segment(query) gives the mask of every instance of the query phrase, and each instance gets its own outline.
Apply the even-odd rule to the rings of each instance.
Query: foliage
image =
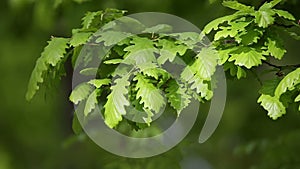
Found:
[[[280,37],[280,34],[285,31],[289,32],[288,27],[297,27],[299,30],[299,25],[296,25],[294,16],[286,11],[273,8],[282,1],[280,0],[272,0],[274,1],[264,3],[257,10],[253,7],[242,4],[236,1],[224,1],[223,5],[237,11],[233,14],[216,19],[205,26],[202,33],[201,38],[205,34],[215,31],[213,44],[220,54],[221,60],[224,65],[225,70],[230,70],[231,76],[235,76],[239,79],[246,76],[246,72],[245,70],[254,68],[265,63],[270,66],[277,68],[279,73],[283,67],[270,64],[269,63],[272,58],[281,60],[286,52],[287,52],[283,45],[283,41]],[[281,98],[282,94],[286,93],[287,89],[292,90],[296,92],[300,90],[295,86],[299,85],[297,81],[300,76],[298,69],[285,76],[279,84],[270,84],[273,85],[278,85],[274,93],[268,93],[262,92],[261,96],[258,100],[261,104],[263,108],[267,110],[270,117],[276,119],[286,113],[286,107],[295,99],[295,95],[290,95],[287,97]],[[283,104],[281,99],[285,99],[284,102],[289,104]],[[290,66],[292,69],[298,66]],[[266,88],[264,84],[262,88]],[[293,32],[292,34],[297,34]]]
[[[136,25],[136,29],[141,30],[143,34],[135,35],[130,32],[112,29],[114,20],[124,15],[125,11],[110,9],[104,11],[88,12],[82,20],[82,29],[72,29],[72,38],[52,38],[39,59],[33,72],[28,86],[27,99],[31,99],[42,83],[48,83],[44,79],[48,77],[59,78],[64,74],[63,66],[66,60],[70,55],[74,69],[80,64],[88,65],[91,60],[88,55],[80,59],[78,56],[84,45],[94,42],[108,48],[110,52],[100,61],[103,66],[99,72],[97,68],[89,67],[81,71],[82,74],[96,74],[95,78],[88,82],[84,82],[74,89],[70,96],[70,100],[75,104],[85,102],[84,116],[89,116],[99,103],[99,107],[103,113],[106,124],[112,128],[117,127],[126,113],[126,107],[132,105],[138,110],[145,113],[144,122],[150,125],[153,116],[163,110],[166,105],[170,105],[178,115],[190,102],[192,98],[201,101],[209,100],[213,97],[212,78],[218,65],[223,65],[225,70],[238,79],[246,77],[248,72],[265,63],[270,66],[275,66],[268,62],[273,58],[281,60],[286,52],[282,40],[279,35],[284,31],[294,35],[297,33],[286,30],[286,27],[299,27],[295,22],[293,15],[286,11],[274,8],[282,0],[274,0],[261,5],[258,9],[240,3],[236,1],[224,1],[222,5],[237,11],[231,15],[220,17],[207,24],[200,35],[193,32],[186,32],[173,34],[168,32],[173,28],[169,25],[161,24],[148,28],[136,20],[125,17],[121,21]],[[278,85],[272,87],[263,87],[261,96],[258,100],[271,118],[276,119],[286,113],[286,107],[293,102],[299,102],[300,68],[290,72],[276,84],[272,83],[271,85]],[[164,63],[178,64],[178,57],[183,63],[184,67],[181,71],[180,77],[176,77],[164,68]],[[202,41],[204,36],[214,32],[214,38],[210,47],[203,45]],[[124,70],[115,69],[120,65],[125,65]],[[192,51],[201,48],[198,54]],[[282,67],[276,66],[279,73]],[[95,32],[102,27],[102,32]],[[275,89],[265,92],[269,88]],[[293,69],[298,66],[289,66]]]

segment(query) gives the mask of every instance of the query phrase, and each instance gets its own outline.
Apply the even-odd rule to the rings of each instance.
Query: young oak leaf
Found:
[[[297,84],[300,84],[300,68],[299,68],[295,70],[286,75],[280,82],[277,87],[275,91],[275,96],[279,98],[280,96],[288,90],[293,90]]]
[[[254,7],[248,6],[243,4],[236,1],[225,1],[221,4],[224,6],[235,10],[241,11],[254,12]]]
[[[281,79],[280,78],[276,78],[274,79],[268,80],[264,82],[260,90],[259,89],[259,93],[267,95],[274,96],[274,94],[275,90],[279,83]]]
[[[63,65],[63,60],[65,57],[66,50],[68,47],[69,39],[65,38],[57,38],[53,37],[49,42],[48,40],[48,44],[44,49],[44,50],[41,55],[41,56],[37,61],[34,69],[32,73],[29,81],[28,88],[26,95],[26,100],[31,100],[35,94],[38,89],[39,91],[39,85],[44,82],[44,76],[49,70],[50,66],[56,67],[61,65],[62,63]]]
[[[217,30],[219,29],[219,25],[225,22],[228,22],[236,18],[236,15],[232,14],[234,15],[230,15],[218,18],[212,21],[205,26],[201,33],[202,34],[208,34],[213,30]],[[201,35],[199,36],[201,37]],[[203,38],[199,38],[201,39]]]
[[[152,27],[147,28],[142,32],[145,33],[165,33],[172,32],[172,28],[173,30],[172,26],[165,24],[160,24],[156,25]]]
[[[100,11],[96,11],[98,12],[87,12],[84,17],[83,16],[82,23],[83,29],[89,29],[95,18],[95,17],[100,15],[104,12]]]
[[[136,81],[137,81],[136,86],[137,93],[136,96],[137,99],[141,98],[140,104],[144,104],[144,108],[151,110],[152,110],[156,113],[160,113],[158,112],[164,107],[165,103],[164,97],[163,96],[160,90],[157,88],[147,79],[141,74],[137,74],[133,80]]]
[[[151,40],[147,38],[135,37],[133,37],[130,43],[132,44],[124,49],[127,53],[125,54],[124,64],[130,64],[137,65],[147,63],[156,62],[156,58],[155,54],[157,51],[157,50],[154,46],[154,42]]]
[[[286,112],[285,106],[283,105],[277,97],[274,97],[267,95],[262,94],[259,98],[258,101],[258,103],[261,103],[261,105],[264,109],[268,111],[268,116],[275,120],[285,114]]]
[[[177,81],[173,79],[168,83],[168,87],[166,89],[166,96],[168,100],[168,101],[172,107],[177,111],[178,116],[182,110],[187,107],[190,102],[191,96],[187,94],[186,88],[181,87],[181,85],[177,83]]]
[[[261,9],[255,12],[255,23],[257,23],[259,27],[266,28],[270,25],[274,23],[275,19],[274,17],[275,13],[273,10],[269,9]]]
[[[91,37],[92,33],[90,32],[78,32],[74,34],[73,34],[71,39],[70,41],[70,45],[74,47],[78,47],[77,46],[85,44],[89,39]]]
[[[192,84],[191,87],[192,91],[194,89],[196,89],[197,94],[200,94],[201,98],[205,98],[206,100],[210,100],[212,98],[213,94],[213,93],[209,88],[208,82],[207,84],[205,81],[205,79],[204,81],[198,73],[188,82],[191,84]]]
[[[281,60],[284,55],[287,52],[284,48],[282,44],[281,42],[280,44],[280,39],[276,39],[272,37],[268,37],[267,40],[266,45],[270,54],[275,58]]]
[[[273,9],[277,15],[286,19],[294,21],[295,20],[296,20],[294,16],[288,12],[283,10]]]
[[[96,39],[96,43],[103,42],[104,42],[105,47],[106,46],[110,46],[115,45],[119,42],[120,42],[125,39],[131,36],[132,36],[132,34],[124,32],[112,31],[106,31],[104,32],[95,33],[95,36],[101,36]]]
[[[105,123],[111,128],[113,128],[117,126],[122,119],[122,115],[126,115],[126,111],[125,106],[129,106],[129,102],[126,96],[128,94],[128,90],[127,88],[130,84],[129,80],[128,82],[129,75],[127,75],[117,79],[113,82],[115,83],[111,88],[111,93],[108,95],[106,104],[104,106],[105,112],[104,110]]]
[[[228,60],[229,62],[234,61],[235,65],[242,66],[244,66],[249,69],[253,67],[253,66],[257,66],[261,64],[262,64],[262,60],[266,60],[262,53],[253,48],[249,47],[240,47],[235,51],[231,52],[231,56],[232,55]]]
[[[107,85],[111,83],[111,80],[109,79],[93,79],[88,82],[88,83],[92,85],[97,88],[99,88],[104,85]]]
[[[242,68],[238,66],[237,67],[237,79],[245,78],[247,75],[246,71]]]
[[[188,48],[187,46],[183,45],[176,45],[174,42],[164,39],[161,40],[160,39],[157,45],[163,48],[161,49],[160,50],[160,55],[158,59],[157,58],[157,62],[161,65],[164,64],[168,59],[171,62],[173,62],[177,54],[182,55],[180,56],[184,55]]]
[[[222,38],[233,37],[234,37],[238,34],[238,30],[232,29],[224,29],[219,31],[215,34],[214,39],[216,41]]]
[[[77,86],[73,90],[70,96],[69,97],[70,101],[71,101],[75,104],[77,104],[82,101],[86,99],[92,91],[92,89],[93,89],[91,85],[87,83],[82,83]]]
[[[235,39],[240,42],[244,45],[246,46],[249,45],[253,44],[258,42],[258,41],[261,37],[263,34],[263,32],[261,30],[253,28],[249,28],[251,29],[246,29],[246,31],[239,34],[237,38]]]
[[[199,39],[199,33],[195,32],[183,32],[179,33],[176,33],[168,34],[169,37],[172,37],[176,39],[178,41],[174,43],[180,44],[183,44],[187,46],[188,48],[193,49],[198,42],[201,42],[201,39]]]
[[[190,67],[193,72],[198,73],[198,74],[202,79],[206,80],[210,80],[216,69],[216,67],[218,63],[219,56],[217,52],[217,51],[210,47],[211,48],[203,48],[196,57],[196,60]]]
[[[101,90],[99,89],[95,89],[89,96],[87,99],[86,104],[84,110],[84,115],[86,116],[90,115],[88,114],[91,113],[93,109],[94,110],[95,109],[98,103],[97,97],[100,95]]]

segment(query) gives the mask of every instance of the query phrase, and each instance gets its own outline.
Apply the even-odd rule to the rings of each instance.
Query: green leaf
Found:
[[[295,98],[295,102],[299,102],[300,100],[300,94]]]
[[[168,100],[168,101],[172,107],[176,110],[177,110],[178,116],[182,110],[187,107],[190,102],[191,96],[190,97],[187,93],[187,89],[182,87],[181,86],[177,81],[173,79],[168,83],[168,87],[166,89],[166,96]]]
[[[283,0],[272,0],[274,1],[264,3],[260,8],[261,9],[271,9],[272,8],[281,2]]]
[[[95,17],[100,15],[104,12],[100,11],[96,11],[98,12],[87,12],[84,17],[83,16],[82,23],[83,29],[89,29],[95,18]]]
[[[199,33],[195,32],[183,32],[179,33],[176,33],[168,34],[168,36],[173,37],[177,40],[177,43],[180,42],[179,44],[184,44],[188,47],[192,49],[194,48],[196,43],[201,42],[199,38]]]
[[[92,91],[93,88],[87,83],[83,83],[79,84],[75,89],[74,88],[69,98],[71,102],[72,101],[75,104],[77,104],[82,101],[86,99]]]
[[[258,43],[258,41],[261,37],[263,34],[264,33],[260,30],[253,28],[249,28],[251,29],[247,29],[244,33],[243,31],[242,33],[238,35],[237,40],[241,42],[242,44],[246,46],[246,45],[250,45],[254,43]]]
[[[103,62],[106,64],[118,64],[122,63],[123,59],[110,59],[112,60],[107,60]]]
[[[70,41],[70,45],[74,47],[85,44],[88,41],[92,34],[91,32],[80,32],[73,34],[73,35]]]
[[[228,71],[229,70],[230,75],[234,77],[237,76],[237,69],[238,65],[237,67],[234,63],[230,62],[225,62],[223,66],[224,66],[224,71]]]
[[[96,43],[103,42],[104,42],[105,47],[106,46],[110,46],[115,45],[119,42],[120,42],[125,39],[131,36],[132,36],[132,34],[124,32],[111,31],[107,31],[105,32],[95,33],[95,36],[100,36],[100,37],[96,39]]]
[[[275,91],[275,96],[279,98],[280,96],[288,90],[292,90],[294,89],[296,85],[300,83],[300,68],[299,68],[295,70],[286,75],[280,82]]]
[[[165,39],[161,39],[163,40],[159,40],[158,45],[159,46],[163,47],[162,48],[160,51],[160,55],[158,59],[157,60],[158,64],[162,65],[163,64],[168,60],[171,62],[173,62],[177,54],[177,53],[182,56],[184,55],[188,48],[184,45],[176,45],[175,43]]]
[[[154,44],[153,41],[147,38],[135,37],[133,37],[132,41],[130,43],[134,45],[131,45],[125,48],[124,51],[127,51],[132,53],[139,52],[139,51],[151,48],[154,48]]]
[[[206,100],[210,100],[212,98],[213,94],[213,92],[209,89],[209,85],[206,83],[205,82],[199,74],[196,74],[189,82],[191,85],[192,83],[191,87],[192,91],[194,88],[199,95],[200,93],[201,98],[205,98]]]
[[[38,89],[39,91],[39,85],[44,82],[44,78],[45,74],[49,71],[50,66],[55,67],[57,67],[64,63],[63,62],[65,57],[66,50],[68,46],[69,39],[63,38],[51,38],[51,41],[48,41],[48,45],[47,45],[42,53],[40,58],[37,61],[34,69],[32,73],[29,81],[27,93],[26,94],[26,98],[28,101],[32,99],[35,94]]]
[[[289,12],[282,10],[274,9],[274,10],[277,15],[286,19],[294,21],[295,19],[295,17],[291,14]]]
[[[133,80],[138,82],[136,84],[137,95],[136,93],[136,98],[139,99],[140,97],[140,104],[144,104],[144,108],[151,110],[152,110],[156,113],[160,113],[158,112],[164,107],[165,103],[164,97],[163,96],[160,90],[155,87],[151,82],[142,75],[141,74],[137,74]]]
[[[147,124],[149,127],[151,122],[152,122],[152,118],[154,115],[151,110],[150,110],[146,108],[144,108],[144,110],[147,115],[146,119],[144,116],[143,119]]]
[[[234,48],[222,49],[218,50],[219,58],[220,58],[218,62],[219,65],[222,65],[228,60],[229,56],[229,55],[232,51],[236,50],[236,47],[232,47]]]
[[[248,6],[243,4],[236,1],[225,1],[221,4],[224,6],[235,10],[244,11],[252,12],[253,11],[254,13],[254,7]]]
[[[219,31],[215,34],[214,39],[215,41],[221,39],[221,38],[234,37],[238,34],[238,30],[230,29],[224,29]]]
[[[99,88],[104,85],[107,85],[111,83],[111,80],[109,79],[93,79],[88,82],[88,83],[92,85],[97,88]]]
[[[272,37],[268,37],[267,40],[266,45],[268,48],[268,53],[269,51],[271,55],[275,58],[281,60],[284,55],[287,51],[284,49],[283,45],[280,40],[280,39]]]
[[[80,74],[87,76],[96,76],[97,74],[98,68],[86,68],[82,70],[81,69]]]
[[[51,41],[48,41],[48,46],[46,47],[41,55],[41,57],[44,57],[45,61],[49,64],[54,67],[65,57],[64,55],[66,52],[67,47],[68,49],[68,45],[69,39],[65,38],[52,38]]]
[[[263,83],[263,85],[259,92],[262,94],[273,96],[274,96],[274,94],[275,90],[278,85],[280,81],[280,79],[279,78],[276,78],[269,80]]]
[[[262,55],[262,53],[253,48],[249,47],[240,47],[240,48],[232,52],[231,53],[232,56],[230,57],[228,61],[234,61],[235,65],[242,66],[244,66],[249,69],[253,67],[253,66],[257,66],[261,64],[262,64],[262,60],[263,60],[267,59]]]
[[[207,99],[205,100],[210,100],[213,94],[211,90],[210,91],[209,86],[208,84],[216,69],[218,59],[219,59],[218,53],[212,48],[203,48],[200,52],[196,57],[196,61],[190,66],[186,67],[181,74],[181,78],[185,81],[191,84],[191,89],[196,89],[196,91],[201,97]]]
[[[126,64],[133,64],[137,65],[145,63],[149,63],[156,62],[156,57],[154,53],[158,52],[157,51],[157,50],[154,46],[154,45],[153,41],[152,41],[147,38],[134,37],[131,42],[132,44],[124,49],[124,51],[127,51],[127,54],[124,56],[125,58],[123,63]]]
[[[187,82],[191,79],[193,78],[196,73],[192,71],[190,66],[187,66],[183,71],[180,76],[181,78],[182,79]]]
[[[130,84],[129,80],[128,82],[129,75],[128,75],[121,78],[119,78],[114,81],[115,83],[111,88],[111,93],[108,95],[106,104],[104,106],[105,110],[104,113],[105,119],[105,123],[111,128],[113,128],[117,126],[122,119],[122,115],[126,115],[126,111],[125,106],[129,106],[129,102],[126,96],[128,94],[128,90],[127,88]]]
[[[147,76],[155,78],[157,80],[161,80],[170,78],[170,74],[165,70],[161,68],[157,67],[151,67],[149,68],[141,69],[142,73]]]
[[[86,103],[84,111],[84,115],[87,116],[88,116],[90,112],[96,108],[96,106],[98,103],[97,97],[98,97],[101,91],[100,89],[95,89],[89,96],[86,102]]]
[[[246,71],[242,68],[238,66],[237,69],[237,78],[240,79],[244,77],[244,79],[247,75]]]
[[[205,80],[210,80],[216,69],[218,58],[219,60],[219,56],[217,52],[214,48],[202,48],[202,49],[196,57],[196,61],[191,65],[191,70],[199,74],[200,77]]]
[[[234,15],[230,15],[218,18],[212,21],[205,26],[201,33],[204,34],[209,34],[212,30],[216,30],[219,29],[219,25],[225,22],[228,22],[236,18],[236,15],[232,14]]]
[[[280,102],[278,98],[267,95],[262,94],[259,98],[258,101],[258,103],[261,103],[261,105],[264,109],[268,111],[268,116],[275,120],[280,117],[284,114],[286,113],[286,111],[284,105]]]
[[[255,23],[257,23],[259,27],[266,28],[270,25],[274,23],[275,19],[274,17],[275,13],[272,9],[261,9],[255,12]]]
[[[147,28],[142,32],[145,33],[165,33],[172,32],[172,26],[165,24],[160,24],[156,25],[152,27]]]

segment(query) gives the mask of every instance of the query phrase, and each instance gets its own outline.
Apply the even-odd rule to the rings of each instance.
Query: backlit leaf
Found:
[[[41,56],[37,61],[34,69],[32,73],[29,81],[28,88],[26,95],[26,100],[31,100],[35,94],[38,89],[39,91],[39,85],[44,82],[44,78],[45,74],[49,71],[50,66],[54,67],[59,66],[64,63],[63,62],[65,57],[66,50],[68,46],[69,39],[65,38],[51,38],[41,55]]]
[[[250,11],[248,12],[252,11],[250,12],[254,11],[254,7],[248,6],[243,4],[236,1],[225,1],[221,4],[224,6],[235,10]]]
[[[229,59],[230,63],[231,61],[235,61],[234,63],[239,66],[244,66],[249,69],[253,67],[253,66],[257,66],[261,64],[262,64],[262,60],[263,60],[267,59],[261,54],[263,53],[259,52],[255,49],[248,47],[240,47],[238,50],[231,52],[231,56],[232,55]]]
[[[84,111],[84,115],[86,116],[90,115],[88,114],[92,112],[91,111],[95,109],[98,103],[98,102],[97,98],[100,93],[101,90],[99,89],[95,89],[89,96],[86,102],[85,108]]]
[[[274,9],[274,10],[278,16],[282,17],[289,20],[293,20],[294,22],[295,18],[293,15],[286,11],[282,10]]]
[[[275,96],[279,97],[288,90],[292,90],[294,89],[296,85],[300,83],[300,68],[299,68],[295,70],[286,75],[280,82],[275,91]]]
[[[130,33],[114,31],[104,31],[106,32],[95,33],[95,36],[100,36],[100,37],[96,39],[96,43],[103,42],[104,42],[105,47],[106,46],[110,46],[115,45],[119,42],[133,35],[130,34]]]
[[[165,101],[161,91],[157,88],[147,79],[142,75],[138,73],[134,79],[134,81],[137,81],[136,88],[137,92],[136,97],[138,100],[140,97],[140,104],[144,104],[144,108],[146,108],[150,110],[152,110],[156,113],[160,113],[158,112],[164,107],[165,103]]]
[[[284,105],[280,102],[278,98],[267,95],[262,94],[259,98],[258,101],[258,103],[261,103],[261,105],[264,109],[268,111],[268,116],[275,120],[285,114],[286,112]]]
[[[78,104],[80,102],[84,100],[89,96],[92,91],[92,89],[93,89],[91,85],[87,83],[83,83],[79,84],[75,89],[74,88],[69,98],[74,104]]]
[[[168,84],[168,86],[166,90],[166,96],[168,100],[168,101],[172,107],[176,110],[177,110],[178,115],[185,107],[187,107],[190,102],[191,96],[188,95],[186,89],[182,87],[180,87],[182,86],[175,81],[177,80],[171,80]]]
[[[105,123],[111,128],[116,127],[122,119],[122,115],[126,115],[126,111],[125,106],[129,106],[129,102],[126,96],[128,94],[128,90],[127,88],[130,84],[129,80],[128,82],[129,75],[117,79],[113,82],[116,83],[112,85],[111,89],[111,93],[108,95],[106,104],[104,106],[105,112],[104,110]]]
[[[270,25],[274,23],[275,19],[274,18],[275,12],[273,10],[269,9],[265,10],[260,10],[255,12],[255,23],[257,23],[259,27],[266,28]]]

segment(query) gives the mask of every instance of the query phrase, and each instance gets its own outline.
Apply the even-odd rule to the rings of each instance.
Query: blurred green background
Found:
[[[51,35],[67,37],[71,35],[71,29],[80,26],[81,19],[87,11],[94,11],[104,9],[108,7],[113,8],[125,9],[132,13],[151,11],[170,13],[181,17],[202,28],[206,24],[213,19],[231,12],[230,10],[223,8],[219,0],[187,0],[183,1],[167,0],[89,0],[0,0],[0,72],[1,76],[0,91],[1,96],[0,125],[0,169],[117,169],[164,169],[169,168],[198,169],[239,169],[244,168],[281,169],[295,169],[300,168],[300,113],[291,109],[284,117],[274,122],[268,118],[265,111],[256,103],[258,96],[259,84],[251,74],[245,79],[238,81],[228,80],[228,93],[227,102],[223,118],[218,128],[212,137],[203,144],[198,144],[197,140],[206,115],[204,111],[200,113],[198,122],[185,140],[171,151],[156,157],[144,159],[131,159],[115,156],[103,150],[83,135],[75,136],[72,131],[72,118],[73,108],[68,99],[71,89],[70,77],[64,78],[59,86],[53,89],[44,89],[29,103],[24,100],[28,81],[36,60]],[[299,63],[299,51],[300,42],[283,36],[288,51],[286,58],[281,64],[290,64]],[[279,7],[289,10],[296,18],[300,19],[300,2],[296,0],[291,0]],[[247,4],[259,5],[262,1],[248,0]]]

